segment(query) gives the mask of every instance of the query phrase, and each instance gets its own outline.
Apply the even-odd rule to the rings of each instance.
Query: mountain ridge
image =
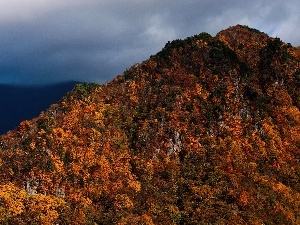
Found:
[[[300,212],[300,167],[299,163],[300,155],[299,146],[300,140],[299,49],[249,27],[239,25],[220,31],[214,38],[205,32],[182,40],[175,40],[166,44],[165,48],[144,62],[136,64],[106,84],[83,84],[79,85],[35,119],[22,122],[18,128],[0,137],[0,197],[2,201],[0,208],[6,217],[0,217],[0,221],[10,224],[19,223],[27,224],[33,221],[39,224],[51,223],[70,224],[241,224],[299,224]]]

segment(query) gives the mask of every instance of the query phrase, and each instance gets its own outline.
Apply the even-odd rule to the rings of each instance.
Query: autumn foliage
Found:
[[[60,101],[31,121],[23,121],[18,128],[0,137],[0,224],[195,224],[300,224],[300,53],[299,49],[259,31],[245,26],[238,25],[219,32],[215,38],[205,32],[186,39],[169,42],[160,52],[141,63],[134,65],[110,82],[102,85],[94,84],[79,84]]]

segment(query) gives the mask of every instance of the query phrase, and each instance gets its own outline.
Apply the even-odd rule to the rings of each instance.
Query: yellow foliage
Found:
[[[25,208],[25,204],[28,198],[28,196],[25,190],[17,188],[16,186],[10,183],[8,183],[0,186],[0,221],[5,221],[5,220],[20,214],[24,212]]]
[[[53,196],[49,196],[38,194],[34,195],[29,198],[29,202],[27,205],[28,210],[27,212],[28,216],[32,218],[32,222],[36,222],[39,224],[50,225],[52,224],[58,219],[59,215],[59,210],[66,204],[64,200],[60,198]]]
[[[133,207],[133,203],[131,199],[125,194],[119,194],[115,196],[114,206],[115,206],[117,210],[119,210]]]
[[[133,180],[129,180],[128,183],[129,187],[136,191],[137,192],[139,192],[141,188],[141,186],[140,182]]]

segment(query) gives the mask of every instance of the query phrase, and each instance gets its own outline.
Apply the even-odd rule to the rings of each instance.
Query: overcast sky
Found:
[[[290,43],[294,46],[300,46],[300,0],[294,0],[165,0],[0,0],[0,83],[37,84],[42,84],[72,80],[103,83],[110,80],[135,63],[145,60],[162,49],[168,40],[181,39],[203,32],[207,32],[214,35],[221,30],[237,24],[247,25]]]

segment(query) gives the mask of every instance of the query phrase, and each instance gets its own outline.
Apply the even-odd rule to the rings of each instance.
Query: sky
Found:
[[[68,81],[92,82],[103,83],[109,81],[132,65],[144,61],[162,49],[166,42],[176,39],[182,39],[203,32],[209,33],[214,36],[218,32],[231,26],[238,24],[246,25],[264,32],[273,37],[279,37],[282,41],[290,43],[294,46],[300,46],[300,34],[299,30],[300,18],[300,0],[173,0],[0,0],[0,84],[37,85]]]

